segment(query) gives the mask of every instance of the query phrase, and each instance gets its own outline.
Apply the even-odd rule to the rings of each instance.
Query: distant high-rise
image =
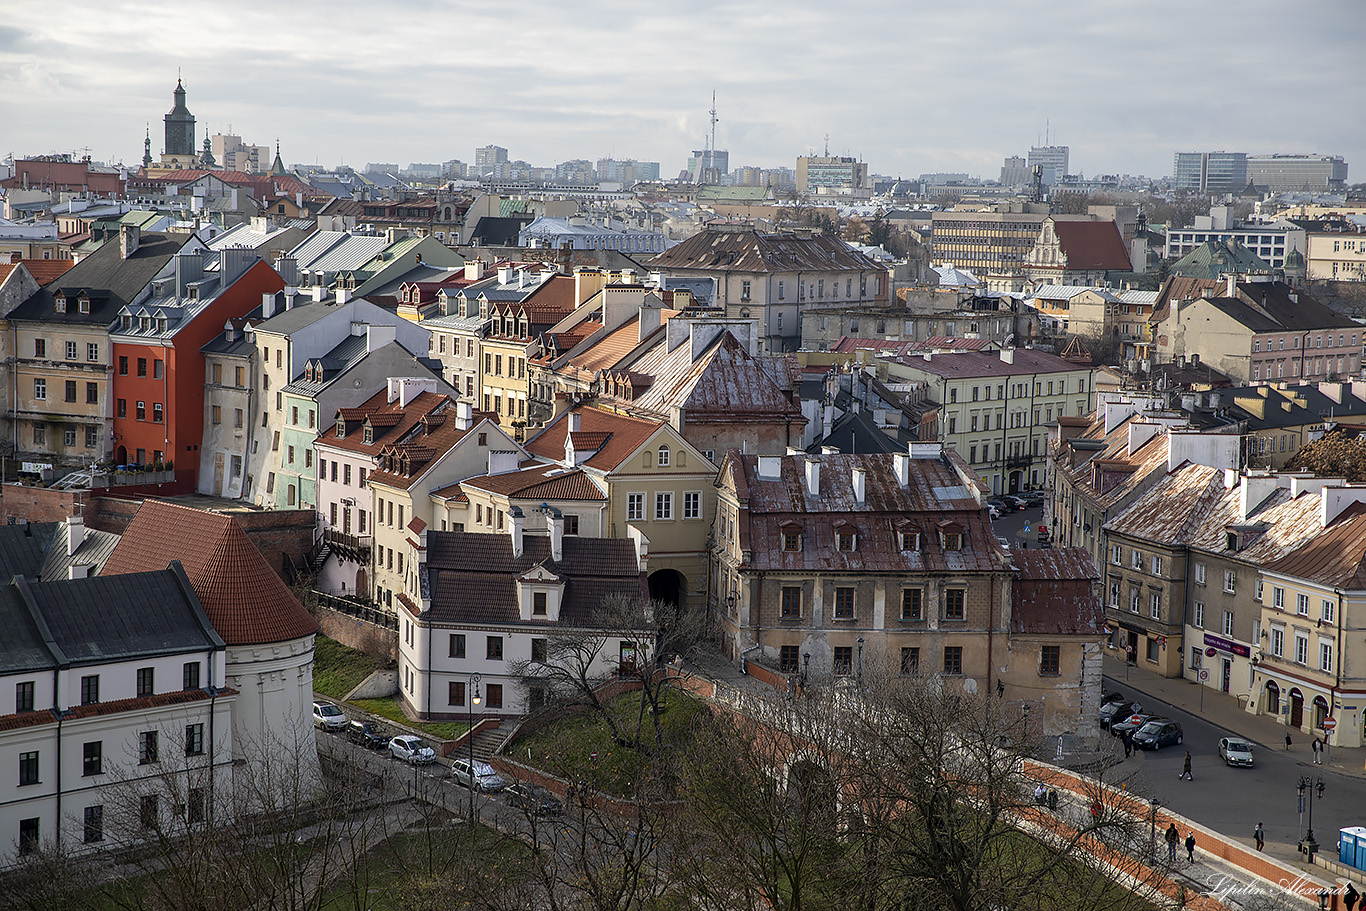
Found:
[[[1346,185],[1348,165],[1342,156],[1305,155],[1297,154],[1271,154],[1246,157],[1246,178],[1256,186],[1274,192],[1319,191],[1341,189]]]
[[[1035,165],[1042,167],[1042,183],[1047,186],[1051,186],[1059,182],[1069,171],[1069,157],[1070,149],[1066,146],[1031,147],[1026,164],[1031,172]]]
[[[1234,192],[1243,190],[1248,182],[1248,158],[1247,153],[1216,151],[1207,153],[1193,152],[1176,152],[1174,160],[1173,182],[1176,189],[1206,193]]]
[[[838,156],[801,156],[796,159],[796,183],[799,192],[808,193],[848,194],[869,187],[868,165],[852,157]]]
[[[695,183],[706,183],[710,184],[719,183],[721,178],[729,174],[728,155],[728,150],[694,150],[688,159],[687,168],[688,178]]]
[[[265,173],[270,163],[270,147],[244,144],[239,135],[218,133],[211,136],[211,147],[215,158],[223,169],[252,173]]]
[[[1002,185],[1015,187],[1026,186],[1030,183],[1031,170],[1025,158],[1018,156],[1011,156],[1004,160],[999,181]]]
[[[508,149],[494,145],[490,145],[475,149],[475,170],[479,176],[498,176],[498,165],[508,163]]]

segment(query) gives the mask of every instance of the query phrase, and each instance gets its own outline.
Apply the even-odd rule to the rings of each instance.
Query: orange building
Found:
[[[198,454],[206,419],[216,424],[223,416],[205,413],[204,383],[222,383],[223,377],[206,376],[202,347],[222,331],[227,320],[247,315],[261,305],[263,294],[279,291],[285,284],[277,272],[251,251],[231,249],[217,254],[183,253],[176,256],[173,271],[152,281],[151,294],[140,303],[123,306],[110,330],[112,378],[112,451],[117,464],[157,465],[174,471],[174,492],[191,492],[195,489],[200,458]],[[218,271],[206,271],[204,265],[218,258]]]

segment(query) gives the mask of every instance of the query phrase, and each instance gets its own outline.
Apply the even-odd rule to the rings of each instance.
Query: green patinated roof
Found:
[[[500,199],[499,204],[499,217],[509,217],[513,215],[523,213],[527,211],[527,200],[523,199]]]
[[[770,199],[769,187],[758,187],[700,186],[697,191],[697,198],[698,202],[707,201],[719,201],[755,202]]]
[[[1180,259],[1170,267],[1169,274],[1197,278],[1216,280],[1223,274],[1230,272],[1270,272],[1272,267],[1241,244],[1226,244],[1214,241],[1207,241]]]

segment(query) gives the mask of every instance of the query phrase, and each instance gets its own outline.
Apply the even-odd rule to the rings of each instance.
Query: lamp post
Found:
[[[470,680],[472,692],[469,709],[469,730],[467,736],[469,759],[469,769],[470,779],[468,783],[469,791],[469,824],[472,828],[475,823],[475,786],[476,778],[474,764],[474,749],[473,744],[475,731],[474,724],[474,708],[482,702],[479,687],[481,677],[478,673],[471,675]]]
[[[1150,851],[1156,853],[1156,816],[1157,810],[1160,804],[1158,799],[1154,797],[1150,799]]]
[[[802,682],[804,688],[809,683],[809,668],[811,657],[811,653],[807,652],[803,654],[804,667],[802,673]]]
[[[1310,862],[1319,848],[1313,832],[1312,814],[1315,792],[1318,799],[1322,799],[1326,787],[1322,778],[1312,779],[1308,776],[1301,776],[1297,784],[1297,790],[1299,797],[1299,811],[1303,822],[1306,803],[1308,807],[1308,826],[1304,837],[1299,846],[1302,853],[1306,854]]]
[[[863,660],[862,656],[863,652],[864,642],[864,637],[857,637],[858,661],[857,682],[860,688],[862,684],[863,664]]]

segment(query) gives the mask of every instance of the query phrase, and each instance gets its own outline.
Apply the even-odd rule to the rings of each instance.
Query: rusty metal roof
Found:
[[[668,415],[675,408],[684,408],[689,419],[748,421],[760,417],[791,421],[794,425],[805,422],[799,406],[788,397],[775,378],[775,373],[787,376],[786,363],[765,364],[762,359],[751,357],[728,332],[724,333],[695,361],[689,344],[679,344],[671,352],[663,342],[633,366],[633,370],[653,376],[653,383],[630,404],[632,408],[653,414]]]
[[[1100,575],[1085,547],[1077,548],[1029,549],[1011,548],[1009,554],[1017,569],[1012,591],[1011,629],[1013,633],[1035,634],[1102,635],[1104,631],[1104,609],[1093,585]]]
[[[854,271],[863,272],[886,272],[885,268],[836,237],[825,235],[804,236],[793,233],[761,234],[753,230],[709,230],[696,234],[649,261],[650,269],[672,270],[681,269],[761,273]]]
[[[1119,534],[1172,546],[1188,546],[1224,493],[1222,470],[1201,465],[1185,465],[1165,477],[1104,527],[1112,534]]]
[[[1344,510],[1328,528],[1306,540],[1302,545],[1286,555],[1263,566],[1264,571],[1287,575],[1324,585],[1355,591],[1366,589],[1366,504],[1356,503]]]

